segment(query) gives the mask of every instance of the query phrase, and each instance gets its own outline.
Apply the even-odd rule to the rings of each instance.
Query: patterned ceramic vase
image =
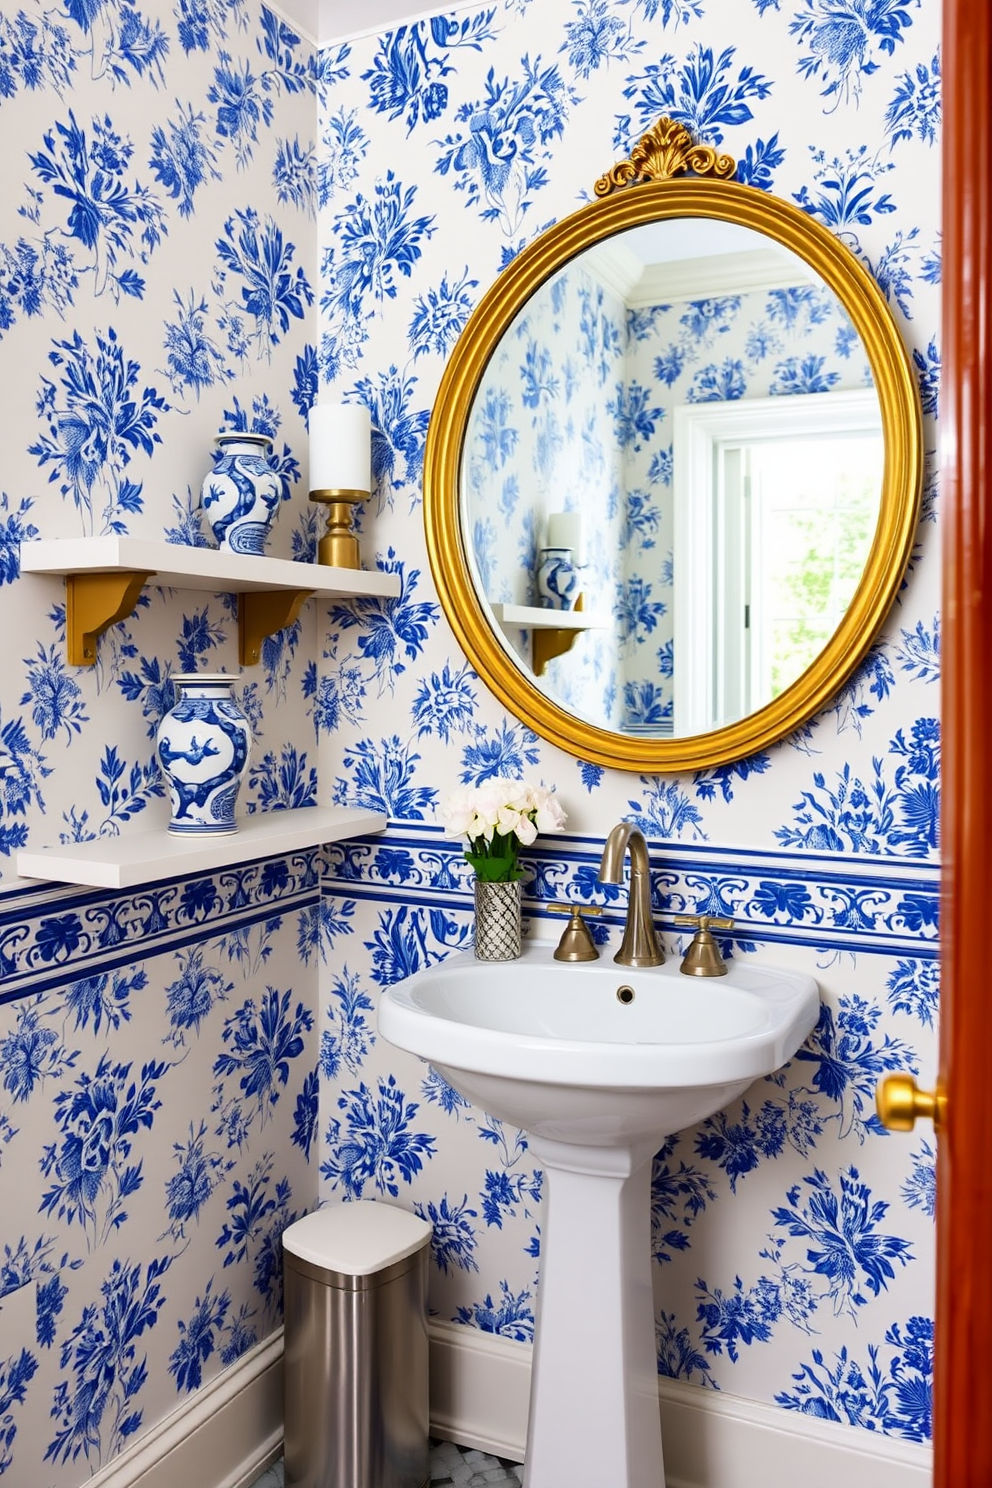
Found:
[[[281,480],[269,463],[273,442],[263,434],[226,432],[218,435],[215,441],[221,452],[201,488],[201,506],[220,548],[239,554],[262,555],[273,514],[281,498]]]
[[[159,725],[156,740],[159,759],[170,786],[172,817],[168,832],[178,835],[207,836],[234,834],[238,829],[235,814],[236,797],[249,761],[251,741],[250,727],[233,694],[234,677],[224,674],[185,674],[172,677],[178,700]]]
[[[512,960],[522,956],[521,918],[521,889],[519,881],[503,882],[487,882],[475,879],[475,924],[474,951],[477,959],[492,961]]]
[[[572,550],[568,548],[549,548],[540,549],[540,561],[537,573],[537,582],[541,605],[546,608],[565,610],[570,610],[575,602],[579,579],[578,571],[573,562]]]

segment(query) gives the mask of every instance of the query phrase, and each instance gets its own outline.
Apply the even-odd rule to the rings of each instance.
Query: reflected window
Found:
[[[836,631],[857,589],[870,550],[877,514],[877,494],[881,486],[883,453],[881,435],[865,432],[805,440],[767,440],[744,445],[739,464],[744,480],[743,497],[749,530],[745,551],[748,567],[743,625],[748,637],[748,686],[743,708],[746,713],[771,701],[807,669]]]
[[[871,390],[679,408],[675,424],[675,598],[674,645],[675,733],[700,733],[731,723],[771,702],[810,666],[834,634],[858,588],[874,538],[885,451],[877,395]]]

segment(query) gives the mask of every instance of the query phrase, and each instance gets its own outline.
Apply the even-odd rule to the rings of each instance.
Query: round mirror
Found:
[[[922,463],[919,405],[910,364],[881,292],[841,242],[792,205],[723,179],[733,163],[706,150],[686,150],[680,166],[714,173],[674,180],[670,148],[658,179],[619,166],[596,187],[604,197],[545,232],[510,264],[481,302],[452,354],[432,416],[425,462],[425,515],[432,568],[448,618],[479,675],[515,715],[556,744],[591,762],[652,773],[721,763],[750,754],[792,731],[828,701],[866,653],[902,578],[916,524]],[[682,128],[664,120],[650,136],[670,143]]]

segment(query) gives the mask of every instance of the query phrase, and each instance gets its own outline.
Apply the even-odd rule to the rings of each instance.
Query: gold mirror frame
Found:
[[[693,142],[684,126],[663,118],[618,165],[595,183],[597,199],[543,232],[509,264],[477,305],[455,347],[443,375],[429,425],[424,462],[424,513],[429,559],[442,607],[458,641],[481,679],[512,714],[544,738],[582,760],[612,768],[656,774],[710,767],[750,756],[785,738],[828,704],[864,659],[902,582],[917,527],[923,466],[921,409],[914,371],[890,310],[875,281],[839,238],[792,204],[729,179],[736,169],[733,159]],[[772,702],[733,724],[702,734],[656,740],[611,731],[577,718],[535,687],[498,640],[473,583],[460,518],[460,474],[469,416],[483,374],[503,335],[535,291],[579,253],[621,231],[657,221],[688,216],[716,219],[753,229],[800,256],[838,297],[861,339],[870,365],[880,408],[884,445],[882,492],[875,535],[862,578],[843,621],[812,665]]]

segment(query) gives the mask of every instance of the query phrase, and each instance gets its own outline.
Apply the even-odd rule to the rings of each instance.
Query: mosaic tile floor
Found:
[[[459,1488],[482,1488],[486,1485],[506,1484],[518,1488],[523,1478],[523,1465],[490,1455],[477,1449],[460,1447],[450,1442],[432,1443],[430,1458],[431,1488],[443,1488],[447,1485],[455,1485]]]
[[[432,1441],[429,1465],[431,1488],[492,1488],[502,1484],[517,1488],[522,1483],[523,1466],[506,1459],[499,1458],[473,1448],[460,1447],[452,1443]],[[281,1460],[257,1479],[251,1488],[284,1488],[283,1464]]]

